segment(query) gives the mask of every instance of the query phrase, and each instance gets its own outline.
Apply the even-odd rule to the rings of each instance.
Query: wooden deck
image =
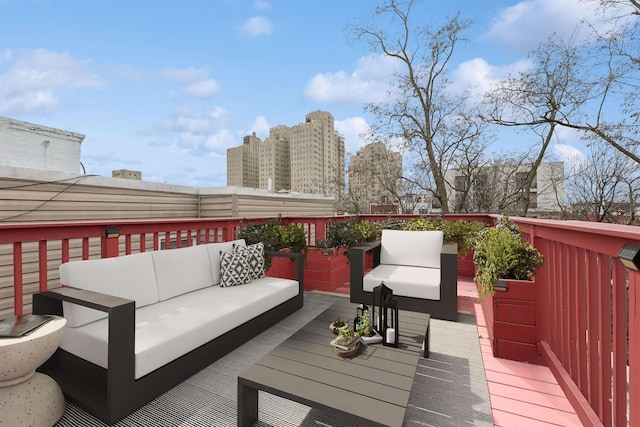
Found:
[[[490,395],[494,425],[498,427],[513,427],[520,426],[533,427],[540,426],[544,427],[555,426],[569,427],[582,425],[571,405],[548,367],[508,360],[494,357],[490,345],[481,306],[478,301],[476,287],[470,277],[458,277],[458,311],[475,314],[488,387]],[[349,283],[337,288],[336,293],[349,294]]]

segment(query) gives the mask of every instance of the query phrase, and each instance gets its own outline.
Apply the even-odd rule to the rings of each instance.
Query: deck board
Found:
[[[458,277],[459,311],[475,313],[484,366],[490,395],[494,425],[498,427],[507,427],[524,426],[529,427],[582,426],[574,410],[548,367],[502,359],[494,357],[488,337],[484,315],[481,306],[477,300],[473,301],[473,296],[478,295],[471,277]],[[349,294],[349,282],[337,289],[336,293]]]

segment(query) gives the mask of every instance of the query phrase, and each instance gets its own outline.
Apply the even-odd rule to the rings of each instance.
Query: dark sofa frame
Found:
[[[440,300],[431,300],[397,295],[393,296],[398,302],[399,309],[430,314],[432,318],[454,321],[458,321],[457,304],[457,243],[444,243],[441,255],[441,275]],[[349,252],[350,264],[350,302],[373,305],[373,293],[363,291],[363,280],[365,273],[365,253],[371,253],[373,258],[373,267],[380,265],[381,240],[364,245],[351,248]]]
[[[61,288],[33,295],[33,314],[62,314],[62,300],[107,312],[109,321],[108,352],[109,369],[105,369],[61,349],[57,350],[54,354],[39,370],[55,379],[62,389],[67,399],[108,424],[115,423],[270,327],[302,307],[303,303],[303,292],[304,258],[301,253],[266,253],[265,256],[287,257],[296,261],[296,278],[299,283],[298,295],[175,360],[136,380],[134,374],[135,364],[135,301],[85,290],[70,288]]]

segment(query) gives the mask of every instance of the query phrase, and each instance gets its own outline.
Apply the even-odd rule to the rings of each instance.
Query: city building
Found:
[[[0,166],[20,167],[34,169],[73,173],[80,173],[82,169],[80,157],[81,149],[81,144],[84,139],[85,135],[68,131],[57,129],[0,116]]]
[[[277,191],[286,190],[295,192],[339,195],[343,191],[344,185],[345,156],[344,139],[335,129],[333,116],[329,112],[317,111],[307,114],[305,122],[291,127],[280,125],[270,129],[270,135],[263,141],[254,134],[248,143],[246,138],[243,146],[227,149],[227,185],[259,188]],[[257,178],[253,173],[256,169],[251,161],[257,157]]]
[[[524,204],[528,202],[528,214],[539,214],[560,212],[564,199],[564,162],[558,162],[541,163],[534,178],[528,193],[524,193],[524,185],[531,170],[531,164],[503,164],[480,168],[470,173],[456,169],[446,170],[445,177],[448,187],[449,211],[463,213],[496,213],[519,214],[523,211]]]
[[[137,171],[125,169],[121,169],[119,170],[113,170],[112,173],[112,178],[128,179],[141,181],[142,179],[142,173],[141,171]]]
[[[359,149],[355,155],[351,156],[348,171],[350,197],[358,206],[360,211],[372,213],[371,207],[380,206],[387,206],[382,213],[387,213],[390,205],[395,205],[398,212],[402,196],[402,157],[401,153],[390,150],[381,142],[375,142],[367,145]],[[374,208],[377,214],[380,209]]]
[[[241,186],[255,188],[259,188],[259,158],[260,140],[255,133],[244,137],[242,146],[231,148],[227,150],[227,185],[232,186]]]

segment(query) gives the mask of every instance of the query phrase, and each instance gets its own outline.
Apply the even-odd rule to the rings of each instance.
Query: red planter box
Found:
[[[269,277],[274,277],[290,279],[295,280],[295,261],[288,258],[278,257],[274,257],[272,260],[272,264],[268,270],[266,270],[265,275]]]
[[[489,295],[481,302],[494,356],[502,358],[538,364],[545,364],[537,350],[536,323],[535,282],[531,281],[507,280],[507,291],[498,291],[493,295]]]
[[[305,290],[311,290],[334,291],[343,284],[349,281],[350,269],[348,259],[344,254],[344,250],[340,250],[332,253],[323,253],[322,250],[310,249],[307,253],[304,276]]]

